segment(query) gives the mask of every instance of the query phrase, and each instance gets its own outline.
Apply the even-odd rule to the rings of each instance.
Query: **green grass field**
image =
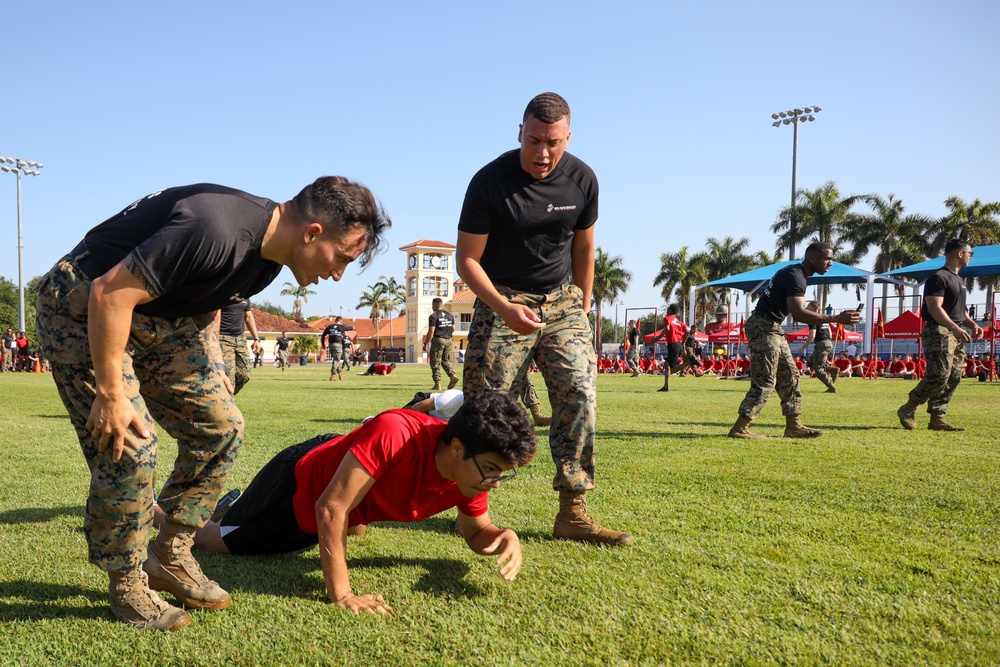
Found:
[[[326,603],[316,549],[281,557],[200,557],[205,571],[232,593],[234,605],[224,613],[194,612],[192,626],[172,635],[138,631],[110,620],[106,576],[87,563],[82,521],[88,479],[83,459],[51,380],[46,374],[0,375],[4,419],[0,437],[0,659],[1,665],[649,665],[672,664],[990,665],[1000,663],[1000,426],[997,415],[1000,385],[966,381],[959,388],[948,418],[970,429],[956,434],[927,431],[924,411],[915,432],[901,430],[894,413],[912,384],[901,380],[840,380],[838,395],[824,394],[818,381],[803,380],[805,423],[828,430],[818,441],[786,441],[776,395],[754,427],[773,439],[750,443],[725,438],[748,383],[707,378],[674,380],[672,393],[658,393],[659,379],[599,377],[598,489],[587,496],[595,518],[636,536],[634,547],[610,550],[551,539],[557,496],[552,490],[546,428],[536,462],[491,496],[491,515],[498,525],[514,528],[522,537],[526,564],[515,583],[501,580],[491,559],[477,556],[449,532],[454,512],[411,525],[374,525],[363,538],[351,538],[348,553],[355,593],[381,593],[396,610],[392,617],[356,617]],[[344,383],[329,383],[327,366],[313,365],[281,372],[260,368],[238,399],[247,419],[246,439],[229,485],[244,487],[274,452],[318,433],[350,431],[366,415],[401,405],[430,384],[428,368],[400,366],[390,378],[350,376]],[[175,447],[166,441],[161,448],[161,474],[168,474]]]

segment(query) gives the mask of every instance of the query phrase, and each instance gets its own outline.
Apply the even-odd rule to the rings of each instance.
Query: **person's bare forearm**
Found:
[[[93,282],[88,307],[88,339],[94,368],[97,394],[105,398],[120,398],[125,394],[122,382],[122,363],[130,332],[133,309],[133,304],[123,303],[115,297],[114,293],[108,294],[104,292],[102,283],[99,279]]]
[[[321,566],[328,595],[331,602],[337,602],[352,595],[346,558],[347,513],[328,507],[317,508],[318,536]]]

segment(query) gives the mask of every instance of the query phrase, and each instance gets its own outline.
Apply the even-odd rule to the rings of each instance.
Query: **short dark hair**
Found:
[[[827,250],[833,251],[833,247],[828,244],[820,242],[813,242],[805,249],[804,254],[806,255],[825,252]]]
[[[385,241],[382,234],[392,223],[381,205],[367,187],[339,176],[323,176],[304,188],[289,203],[301,222],[317,221],[325,225],[324,236],[338,238],[353,228],[363,228],[365,235],[365,249],[358,260],[361,267],[366,267],[374,256],[385,249]]]
[[[523,121],[532,116],[545,124],[552,124],[565,117],[568,123],[570,119],[570,108],[565,99],[553,92],[545,92],[534,97],[528,104],[524,112]]]
[[[441,298],[434,298],[432,301],[432,308],[437,309],[443,302]]]
[[[675,303],[671,303],[667,308],[667,315],[676,315],[679,311],[679,306]]]
[[[953,252],[962,250],[966,247],[971,247],[969,242],[955,237],[947,242],[944,248],[945,255],[951,254]]]
[[[465,395],[463,404],[449,421],[440,438],[447,443],[456,438],[463,443],[466,459],[482,453],[496,453],[507,463],[524,466],[536,456],[537,440],[532,423],[527,414],[518,404],[514,397],[504,392],[485,391],[472,395]]]

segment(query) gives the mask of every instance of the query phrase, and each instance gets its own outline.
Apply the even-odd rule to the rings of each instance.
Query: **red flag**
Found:
[[[995,331],[997,327],[996,316],[996,307],[994,306],[992,310],[991,316],[991,320],[990,327],[991,325],[991,330]]]
[[[885,338],[885,325],[881,309],[878,309],[878,315],[877,320],[874,326],[873,337],[876,339],[881,338]]]
[[[747,342],[747,336],[745,330],[745,321],[742,317],[739,326],[739,336],[740,342]]]
[[[845,329],[843,323],[836,323],[831,326],[834,341],[844,340],[845,336]]]

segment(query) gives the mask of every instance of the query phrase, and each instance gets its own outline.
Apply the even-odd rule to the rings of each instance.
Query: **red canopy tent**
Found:
[[[884,324],[884,337],[889,339],[902,338],[914,338],[919,339],[923,324],[921,317],[915,311],[904,311],[901,315]]]
[[[808,326],[795,331],[789,332],[785,334],[787,340],[791,342],[802,342],[807,339],[809,332]],[[837,333],[837,341],[860,341],[864,339],[863,334],[845,329],[842,336]]]
[[[741,336],[741,328],[739,324],[734,324],[727,330],[725,330],[708,335],[708,341],[715,343],[738,343],[746,341],[745,337]]]

